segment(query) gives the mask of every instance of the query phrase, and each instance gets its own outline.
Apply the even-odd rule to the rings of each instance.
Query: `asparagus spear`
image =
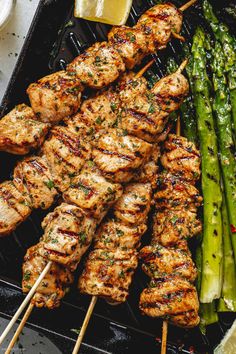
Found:
[[[223,282],[221,298],[220,298],[218,306],[218,311],[221,312],[231,311],[236,312],[236,272],[230,235],[230,230],[226,205],[224,196],[223,198],[222,212],[223,226],[223,251],[224,255],[223,260]]]
[[[215,301],[214,301],[210,303],[202,303],[200,307],[200,316],[201,320],[200,324],[200,328],[203,334],[205,334],[206,328],[206,326],[214,323],[218,322],[218,314],[217,314]]]
[[[232,226],[232,233],[235,233],[232,237],[232,241],[235,257],[236,255],[236,230],[235,231],[236,223],[236,162],[233,150],[234,150],[234,146],[231,125],[231,107],[229,97],[229,92],[225,75],[224,74],[224,64],[225,58],[223,53],[221,44],[217,41],[213,50],[213,62],[211,66],[213,73],[213,82],[215,94],[214,105],[213,105],[216,117],[216,121],[218,130],[220,157],[226,200],[230,223]]]
[[[181,116],[181,121],[183,128],[183,135],[191,141],[195,143],[197,143],[197,131],[196,126],[195,111],[191,94],[189,94],[189,95],[186,99],[182,104],[180,108]],[[167,62],[167,71],[169,74],[174,72],[177,70],[178,66],[174,58],[169,58]],[[188,64],[186,68],[188,74],[190,74],[190,70],[189,69]]]
[[[216,38],[222,45],[225,56],[224,67],[227,73],[227,77],[229,85],[232,109],[234,128],[236,132],[236,39],[230,35],[228,27],[224,24],[220,23],[214,13],[211,5],[207,0],[203,0],[203,7],[204,15],[206,19],[209,23],[213,31]]]
[[[194,101],[197,118],[197,124],[199,136],[202,158],[202,187],[204,200],[203,215],[204,222],[203,229],[202,256],[202,273],[200,297],[200,301],[204,303],[210,303],[215,299],[219,298],[221,293],[222,279],[221,262],[222,264],[222,227],[221,210],[222,197],[220,185],[220,171],[218,158],[217,141],[215,131],[209,92],[208,77],[206,71],[206,55],[204,47],[205,36],[202,29],[198,28],[194,36],[192,49],[193,61],[193,69],[192,73],[194,81],[193,85]]]

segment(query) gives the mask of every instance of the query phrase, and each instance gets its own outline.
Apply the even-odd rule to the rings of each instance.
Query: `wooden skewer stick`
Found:
[[[80,332],[80,333],[77,339],[76,344],[73,350],[72,354],[77,354],[79,351],[83,338],[90,320],[92,314],[98,298],[97,296],[92,296],[92,298],[87,312],[82,326]]]
[[[181,41],[181,42],[185,42],[185,38],[179,34],[174,31],[172,31],[172,36],[177,39]]]
[[[167,341],[168,327],[168,323],[165,319],[163,322],[162,331],[162,337],[161,350],[161,354],[166,354],[167,345]]]
[[[16,342],[21,332],[24,327],[24,326],[28,319],[34,307],[34,304],[32,303],[30,303],[20,323],[20,324],[17,329],[5,352],[5,354],[10,354],[11,350],[13,349]]]
[[[188,63],[188,59],[185,59],[181,64],[177,70],[176,73],[181,73],[185,68]]]
[[[155,60],[154,59],[152,60],[145,65],[135,76],[135,78],[140,78],[149,68],[150,67],[154,64]]]
[[[52,264],[51,260],[45,267],[43,271],[40,275],[31,289],[27,295],[17,311],[5,329],[0,337],[0,345],[2,344],[7,335],[10,331],[13,326],[25,308],[29,303],[35,292],[43,279],[50,269]]]
[[[195,3],[198,1],[196,0],[191,0],[189,1],[180,7],[179,10],[183,12],[184,11],[190,7]]]
[[[167,344],[168,327],[168,323],[165,319],[163,322],[162,333],[161,354],[166,354]],[[176,135],[178,135],[179,136],[181,132],[180,117],[178,117],[176,127]]]

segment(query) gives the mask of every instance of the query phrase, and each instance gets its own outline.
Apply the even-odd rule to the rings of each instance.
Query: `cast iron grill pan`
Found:
[[[26,89],[30,83],[51,72],[63,69],[73,58],[81,53],[95,42],[106,40],[110,26],[73,18],[73,0],[41,0],[8,87],[0,107],[0,116],[4,115],[17,104],[23,102],[28,103]],[[97,304],[81,349],[81,354],[94,353],[122,354],[129,353],[145,353],[152,354],[160,352],[160,342],[162,321],[149,318],[142,316],[138,309],[139,294],[147,283],[147,279],[140,269],[136,273],[130,291],[130,295],[127,302],[117,307],[107,305],[104,300],[99,300]],[[12,316],[23,299],[20,286],[21,278],[21,267],[24,255],[29,247],[37,242],[42,234],[42,230],[40,225],[43,218],[49,211],[44,212],[37,210],[8,237],[0,239],[0,313],[5,317]],[[75,284],[70,293],[63,302],[60,308],[53,311],[35,309],[30,318],[31,326],[43,333],[54,342],[63,353],[71,352],[76,334],[70,330],[81,327],[90,299],[88,296],[78,295]],[[168,342],[168,353],[210,353],[221,338],[234,319],[234,315],[222,316],[220,323],[209,327],[207,335],[203,336],[198,328],[191,330],[180,329],[169,325]],[[178,54],[180,50],[179,42],[173,40],[166,50],[154,55],[155,63],[149,72],[157,78],[162,77],[165,73],[165,61],[168,56],[174,56],[179,63]],[[197,24],[205,25],[201,11],[201,6],[197,5],[185,13],[182,34],[189,43]],[[19,157],[5,153],[0,153],[0,182],[9,178]],[[133,26],[144,11],[155,4],[155,0],[134,0],[131,13],[128,20],[128,25]],[[223,7],[219,13],[229,24],[235,23],[231,17],[226,15]],[[148,243],[150,236],[150,232],[143,239],[144,243]],[[184,1],[173,1],[178,7]],[[78,268],[78,274],[82,269],[82,264]],[[151,56],[144,61],[149,62]],[[85,98],[90,91],[84,93]]]

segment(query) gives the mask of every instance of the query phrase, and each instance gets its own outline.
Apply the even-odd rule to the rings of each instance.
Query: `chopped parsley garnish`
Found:
[[[178,220],[178,216],[174,216],[171,220],[172,224],[173,224]]]
[[[25,272],[23,276],[23,280],[29,281],[27,280],[29,280],[31,276],[31,272],[28,270],[26,271]]]
[[[100,116],[95,120],[96,124],[101,125],[102,121],[101,117]]]
[[[51,180],[48,181],[43,183],[50,189],[50,190],[54,188],[54,182]]]
[[[80,183],[78,183],[78,187],[82,190],[85,195],[88,195],[90,192],[90,190]]]
[[[116,229],[116,233],[118,237],[119,235],[119,237],[124,235],[124,232],[122,230],[118,229]]]
[[[119,277],[124,279],[125,278],[125,274],[123,270],[121,270],[119,274]]]
[[[148,113],[152,113],[150,114],[155,113],[156,110],[155,109],[154,105],[151,103],[149,107]]]
[[[87,236],[85,232],[81,232],[77,235],[79,236],[81,245],[84,245],[86,241]]]
[[[127,32],[126,35],[129,39],[131,43],[135,42],[136,40],[136,36],[131,32]]]
[[[115,102],[111,102],[110,106],[113,112],[117,109],[117,104]]]

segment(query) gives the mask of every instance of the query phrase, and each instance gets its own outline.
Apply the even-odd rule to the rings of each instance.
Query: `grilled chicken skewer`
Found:
[[[114,27],[108,35],[108,42],[96,43],[81,55],[74,59],[72,63],[68,65],[67,70],[60,71],[47,76],[35,83],[31,84],[27,90],[32,108],[25,105],[20,105],[4,117],[0,122],[0,150],[6,151],[17,154],[24,154],[28,153],[30,149],[40,146],[50,126],[68,117],[72,116],[78,111],[81,101],[81,93],[85,87],[89,87],[97,89],[106,86],[115,81],[126,69],[132,69],[135,65],[139,64],[144,57],[166,47],[172,36],[179,39],[184,39],[179,35],[182,25],[182,13],[196,1],[190,1],[178,10],[174,5],[169,3],[156,5],[143,14],[136,25],[132,28],[124,26],[118,27]]]
[[[186,240],[186,236],[190,237],[200,232],[201,228],[200,222],[196,219],[191,228],[191,222],[183,218],[181,222],[177,215],[171,219],[172,225],[167,228],[163,227],[162,232],[169,237],[161,237],[158,231],[158,238],[155,237],[156,230],[154,225],[154,237],[151,246],[144,247],[140,252],[140,257],[144,263],[142,267],[145,273],[153,279],[150,284],[150,288],[143,291],[140,298],[140,307],[142,312],[150,316],[155,317],[159,316],[168,317],[172,322],[180,326],[192,327],[197,325],[199,321],[198,312],[199,305],[196,290],[191,284],[195,281],[197,274],[196,269],[191,259],[191,255],[187,247]],[[193,185],[200,176],[199,169],[200,161],[198,152],[194,146],[185,139],[181,137],[170,136],[169,140],[164,144],[168,151],[162,156],[162,163],[167,170],[163,172],[159,178],[158,189],[155,195],[157,210],[155,219],[160,225],[159,215],[172,210],[175,212],[181,211],[182,215],[188,210],[195,214],[203,199]],[[163,323],[162,342],[161,353],[166,354],[167,324],[166,319]],[[181,233],[183,229],[178,222],[187,226],[191,230],[183,239]],[[176,239],[171,230],[171,228],[176,230],[179,237]],[[181,130],[177,127],[177,134]],[[185,311],[181,315],[181,308]],[[173,169],[173,164],[177,165]],[[174,292],[175,296],[171,296]]]
[[[122,303],[126,301],[134,272],[138,265],[138,249],[140,245],[140,241],[147,228],[147,216],[151,206],[152,194],[152,190],[151,183],[134,183],[127,186],[122,196],[114,206],[113,211],[113,216],[105,221],[98,230],[95,237],[94,245],[94,249],[89,255],[86,261],[84,270],[79,280],[79,289],[82,294],[92,295],[92,299],[82,327],[72,354],[78,353],[84,335],[90,318],[98,297],[102,297],[110,304],[114,305]]]
[[[85,159],[89,159],[91,155],[91,142],[94,135],[98,136],[111,127],[116,124],[117,116],[121,107],[121,102],[118,93],[121,89],[133,96],[144,93],[147,90],[145,78],[135,79],[133,74],[128,74],[118,85],[115,89],[110,88],[109,90],[91,99],[86,100],[81,107],[81,112],[74,117],[68,123],[67,127],[56,127],[52,129],[50,137],[43,145],[41,156],[32,156],[21,161],[17,165],[13,174],[13,181],[3,182],[0,186],[0,235],[3,236],[10,233],[22,222],[28,217],[33,209],[37,208],[48,209],[53,203],[55,198],[58,194],[58,190],[62,192],[66,190],[75,175],[80,171]],[[142,69],[145,70],[154,62],[151,62]]]
[[[121,191],[120,185],[116,183],[115,171],[106,167],[111,163],[106,157],[102,160],[97,161],[98,166],[86,166],[84,170],[77,178],[72,186],[64,193],[64,197],[67,202],[74,204],[88,217],[94,219],[99,223],[112,203],[114,203],[119,196]],[[180,71],[184,68],[182,65],[177,72],[160,80],[154,87],[152,93],[150,103],[150,95],[147,96],[146,111],[146,115],[151,114],[154,120],[156,129],[153,133],[159,135],[159,124],[163,125],[162,132],[166,122],[161,119],[159,122],[157,117],[154,116],[154,112],[158,116],[156,112],[162,116],[167,116],[172,111],[178,108],[188,91],[188,83]],[[67,264],[72,270],[81,258],[81,251],[74,258],[66,252],[65,257],[59,258],[58,254],[64,254],[64,247],[66,238],[61,236],[61,230],[57,229],[52,243],[51,237],[49,237],[49,244],[51,245],[48,250],[48,237],[47,232],[42,241],[47,247],[39,248],[40,256],[47,257],[50,265],[55,260],[59,263],[63,258],[63,264]],[[130,132],[118,129],[119,134],[116,134],[117,138],[121,140],[118,144],[114,145],[123,150],[126,146],[135,149],[140,149],[145,143],[151,154],[152,150],[150,144],[140,139],[127,134]],[[118,153],[114,151],[113,155],[117,157],[116,163],[119,171],[120,162],[127,160],[127,165],[122,164],[124,172],[127,166],[132,166],[129,160],[135,160],[132,157],[127,159],[126,155]],[[170,98],[168,106],[166,102],[166,87],[167,83],[170,87]],[[11,327],[13,323],[10,323],[4,333],[0,338],[0,343],[3,341],[8,331]],[[81,239],[77,237],[75,244],[71,250],[77,250]],[[133,102],[133,96],[130,101],[125,101],[125,107],[129,107]],[[128,174],[124,174],[126,183],[133,177]],[[106,176],[111,182],[105,180],[102,174],[104,170]],[[137,165],[133,172],[135,177],[138,171]],[[113,188],[110,186],[104,189],[104,185],[109,184],[113,184]],[[55,250],[54,244],[58,242],[59,249]],[[149,111],[150,106],[155,107],[154,111],[150,112]],[[140,158],[140,152],[135,154],[135,158]],[[143,159],[143,164],[149,159],[147,154],[147,159]],[[95,171],[95,179],[90,174]],[[103,154],[110,150],[102,149]],[[143,109],[143,105],[136,107]],[[155,101],[156,94],[159,99]],[[98,188],[95,195],[94,189]],[[163,95],[163,101],[160,100]],[[139,98],[143,98],[142,94]],[[124,173],[121,170],[121,175]],[[90,198],[90,203],[87,202]],[[167,114],[164,114],[165,110]],[[109,199],[107,196],[109,193]]]
[[[8,190],[1,195],[0,188],[0,207],[2,211],[0,219],[0,234],[4,235],[10,232],[31,213],[31,209],[39,207],[45,209],[49,207],[57,194],[57,190],[64,192],[65,200],[72,200],[83,209],[85,202],[89,209],[88,197],[83,205],[74,200],[74,194],[78,194],[78,185],[80,186],[80,190],[89,193],[84,184],[85,179],[90,190],[95,183],[100,183],[104,177],[117,182],[128,182],[134,174],[138,174],[149,158],[152,148],[151,142],[158,141],[163,135],[170,112],[178,108],[185,96],[188,89],[188,83],[179,71],[160,80],[148,94],[144,78],[128,81],[128,85],[120,89],[119,101],[117,105],[115,127],[107,129],[108,125],[115,117],[107,112],[107,102],[112,93],[104,94],[95,97],[93,102],[89,100],[84,103],[82,112],[77,115],[69,122],[68,127],[54,127],[50,139],[45,142],[42,149],[42,156],[36,156],[22,161],[16,168],[14,174],[14,185],[20,193],[9,204],[7,195],[12,196],[12,192]],[[93,169],[86,168],[79,173],[84,163],[84,159],[89,159],[91,156],[104,176],[100,177]],[[94,141],[89,141],[91,132],[98,132],[98,136]],[[18,206],[22,207],[23,203],[25,208],[24,213],[15,212]],[[92,103],[96,103],[100,108],[98,113]],[[10,213],[11,217],[6,220],[1,218]],[[95,182],[88,176],[95,173]],[[118,96],[113,94],[114,101],[113,109]],[[104,129],[108,132],[105,136],[100,136]],[[74,187],[67,189],[72,182]],[[93,194],[92,203],[97,195]],[[105,117],[109,116],[108,123]]]

